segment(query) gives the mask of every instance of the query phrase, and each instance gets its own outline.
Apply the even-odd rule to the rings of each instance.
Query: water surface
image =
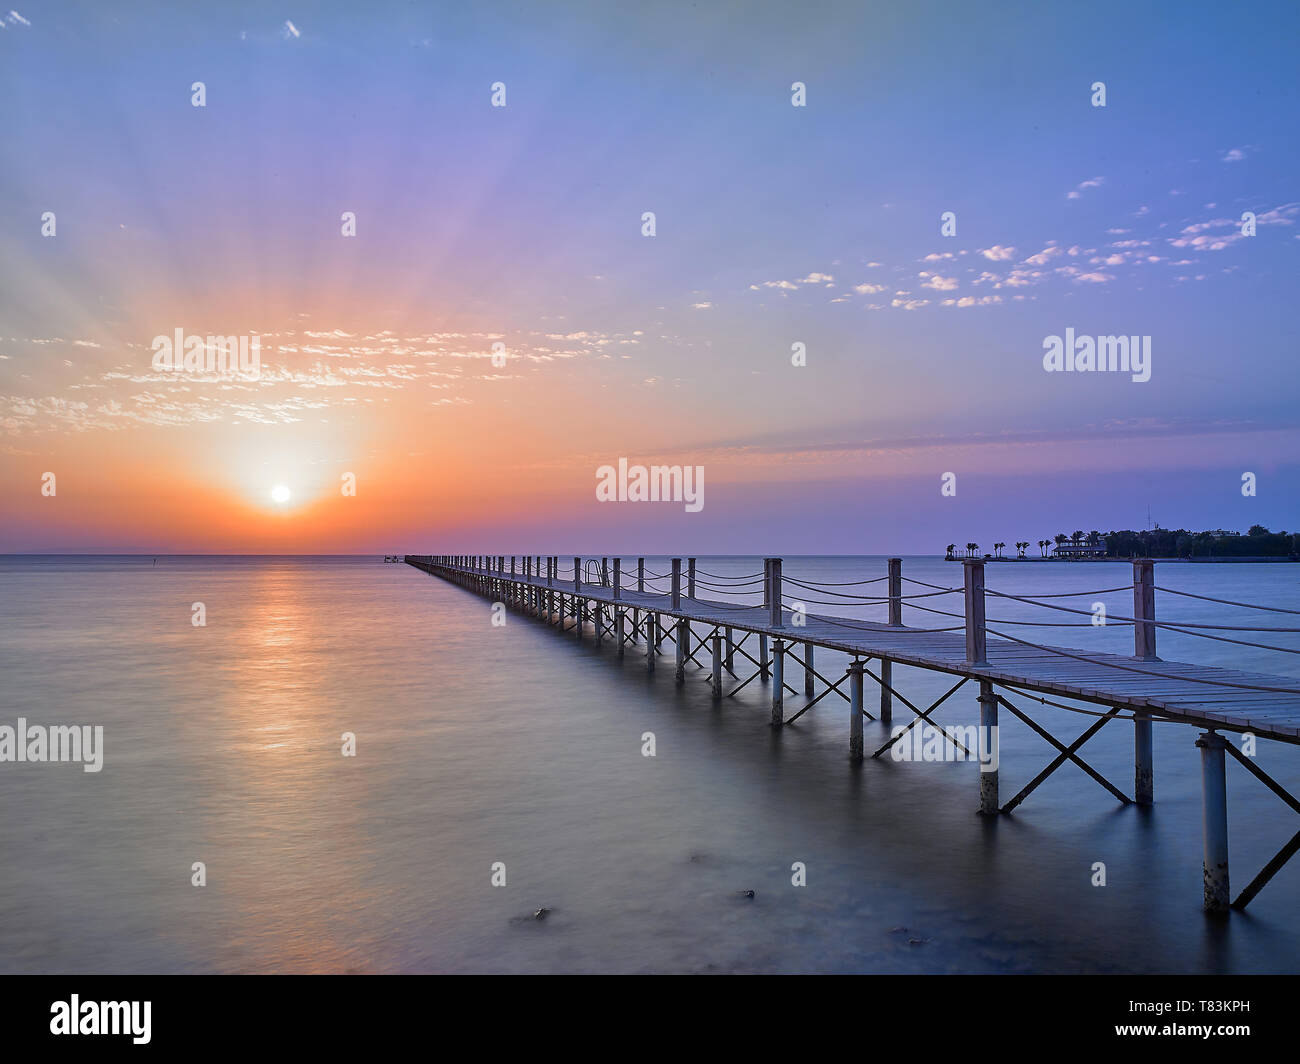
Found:
[[[756,682],[715,707],[702,669],[678,689],[669,658],[648,678],[639,647],[623,659],[518,614],[494,629],[488,602],[408,567],[376,559],[28,558],[0,559],[0,722],[103,724],[106,762],[98,775],[71,765],[0,764],[0,970],[8,972],[1078,972],[1274,972],[1300,969],[1300,861],[1283,870],[1244,913],[1218,923],[1201,916],[1200,767],[1192,727],[1156,725],[1156,807],[1123,807],[1073,765],[1062,768],[1011,817],[980,819],[975,765],[848,761],[848,707],[832,695],[781,733],[768,728],[768,688]],[[1229,763],[1233,887],[1239,890],[1300,825],[1280,800]],[[1199,593],[1300,609],[1300,568],[1288,565],[1157,565],[1157,583]],[[1127,563],[989,565],[990,588],[1038,594],[1122,586],[1132,578]],[[1296,657],[1160,633],[1161,656],[1297,675]],[[1001,742],[1003,799],[1027,783],[1056,752],[1004,712]],[[1132,726],[1112,722],[1080,752],[1093,766],[1131,794]],[[850,582],[884,575],[883,558],[787,559],[786,578]],[[1287,626],[1283,618],[1160,596],[1162,619]],[[1130,653],[1131,629],[1017,629],[1060,644]],[[1300,750],[1262,742],[1259,763],[1292,791],[1300,791]],[[896,666],[895,687],[927,706],[952,680]],[[946,587],[960,584],[960,565],[909,557],[904,574]],[[1026,703],[1034,718],[1068,741],[1091,719]],[[943,723],[975,722],[975,690],[966,687],[935,715]],[[702,570],[738,576],[759,570],[757,559],[700,559]],[[988,611],[1000,619],[1042,618],[1005,599]],[[1131,592],[1096,596],[1116,615],[1130,612]],[[845,659],[821,652],[818,671],[840,677]],[[869,751],[888,738],[882,724],[866,723]],[[490,886],[492,863],[505,862],[507,886]],[[356,734],[357,757],[341,757],[343,732]],[[193,862],[206,863],[207,887],[191,886]],[[791,886],[793,862],[807,866],[807,887]],[[207,627],[191,625],[192,603],[205,603]],[[1091,886],[1094,862],[1106,864],[1107,886]],[[641,756],[644,732],[656,736],[657,757]],[[881,619],[875,606],[835,612]],[[802,692],[799,666],[790,664],[787,680]],[[876,584],[840,592],[881,594]],[[1293,635],[1262,637],[1297,647]],[[787,717],[804,702],[787,695]]]

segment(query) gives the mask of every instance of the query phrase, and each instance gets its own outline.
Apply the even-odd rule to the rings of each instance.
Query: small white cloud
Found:
[[[1072,199],[1077,199],[1081,197],[1083,191],[1093,188],[1099,187],[1105,182],[1105,177],[1097,177],[1082,182],[1067,194],[1067,198]]]
[[[1045,265],[1050,259],[1062,254],[1061,248],[1050,245],[1038,253],[1027,258],[1025,262],[1032,265]]]
[[[995,245],[989,248],[980,250],[980,254],[987,259],[994,261],[1005,261],[1014,257],[1016,253],[1016,248],[1012,246],[1007,246]]]
[[[1221,158],[1223,162],[1228,163],[1240,161],[1244,160],[1246,156],[1244,148],[1232,148],[1222,153]]]
[[[956,277],[946,278],[938,274],[931,276],[924,273],[920,275],[928,278],[922,283],[922,287],[929,288],[936,291],[949,291],[957,289],[959,285],[958,281]]]
[[[301,36],[300,32],[292,21],[286,20],[284,26],[285,40],[291,37],[296,39]]]

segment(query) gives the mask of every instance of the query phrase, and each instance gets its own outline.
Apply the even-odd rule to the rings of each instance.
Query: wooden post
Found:
[[[602,646],[603,638],[603,604],[598,600],[593,602],[592,608],[595,630],[595,641],[598,648]]]
[[[548,556],[547,561],[547,574],[546,578],[548,587],[553,586],[557,560],[554,556]]]
[[[814,645],[811,641],[804,645],[804,690],[806,696],[812,696],[814,692]]]
[[[655,660],[657,648],[657,615],[652,611],[647,611],[647,629],[646,650],[647,672],[653,674],[655,667]]]
[[[855,659],[849,668],[850,690],[850,760],[862,761],[864,749],[863,732],[863,664]]]
[[[625,651],[624,624],[624,607],[615,605],[614,610],[614,622],[617,644],[617,658],[621,660],[624,656]]]
[[[696,558],[688,558],[688,589],[687,594],[688,598],[693,599],[696,597]]]
[[[1201,752],[1203,795],[1203,860],[1204,908],[1207,913],[1223,914],[1228,912],[1230,902],[1228,837],[1226,791],[1225,752],[1226,740],[1215,731],[1206,731],[1195,742]]]
[[[888,563],[888,623],[892,626],[902,626],[901,567],[901,558],[889,558]]]
[[[879,662],[881,684],[879,718],[882,723],[890,723],[892,719],[892,660],[882,658]]]
[[[765,681],[769,680],[768,639],[765,632],[760,632],[759,637],[759,654],[760,680]],[[770,600],[770,558],[764,558],[764,564],[762,590],[763,598],[762,605],[770,610],[769,604]]]
[[[1154,567],[1151,558],[1133,560],[1134,656],[1141,661],[1156,661],[1156,629],[1153,623],[1155,619]],[[1153,745],[1151,715],[1137,711],[1134,718],[1135,800],[1138,805],[1152,805],[1154,800]]]
[[[609,580],[608,557],[602,557],[601,562],[601,586],[605,587],[609,586]]]
[[[672,558],[672,564],[671,587],[671,604],[673,611],[680,610],[681,587],[681,558]]]
[[[634,644],[640,639],[640,613],[639,608],[634,607],[632,618],[632,630],[633,642]],[[637,558],[637,592],[644,592],[644,557]]]
[[[731,627],[725,628],[725,640],[726,648],[725,663],[726,667],[729,671],[734,670],[734,633]]]
[[[1139,805],[1152,805],[1154,801],[1153,790],[1153,747],[1152,722],[1150,714],[1135,709],[1134,725],[1135,783],[1135,802]]]
[[[711,639],[711,645],[712,655],[711,659],[712,673],[712,697],[715,702],[720,700],[722,696],[722,638],[715,629]]]
[[[613,599],[617,601],[621,599],[621,558],[615,557],[613,565]]]
[[[776,629],[782,627],[782,558],[777,558],[769,558],[768,577],[770,586],[769,601],[769,624]]]
[[[784,723],[783,716],[783,700],[784,686],[783,677],[784,655],[784,641],[778,637],[773,640],[773,684],[771,696],[771,723],[773,727],[782,728]]]
[[[687,647],[690,637],[689,621],[683,618],[677,620],[676,627],[675,650],[675,679],[677,684],[683,684],[685,680],[685,665],[687,654]]]
[[[985,623],[984,560],[967,560],[963,562],[965,581],[965,612],[966,662],[973,665],[987,665]]]
[[[981,680],[979,697],[980,713],[979,743],[978,752],[980,763],[980,813],[984,815],[996,815],[999,811],[998,744],[998,703],[991,681]]]
[[[575,571],[574,578],[574,585],[575,593],[580,593],[581,589],[581,557],[574,557],[574,567]]]
[[[1153,563],[1150,558],[1133,560],[1134,639],[1135,643],[1134,657],[1144,661],[1156,661],[1156,630],[1153,623],[1155,618],[1154,581]]]

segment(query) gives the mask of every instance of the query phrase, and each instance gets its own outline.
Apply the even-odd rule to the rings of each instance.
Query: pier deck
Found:
[[[1158,627],[1185,628],[1156,621],[1152,562],[1134,562],[1134,617],[1117,619],[1135,627],[1135,653],[1131,657],[1028,642],[986,631],[983,561],[965,563],[964,616],[929,609],[927,614],[957,617],[963,623],[921,628],[901,624],[905,598],[901,592],[901,560],[890,559],[889,595],[869,601],[888,604],[891,624],[789,609],[782,595],[781,559],[766,559],[761,582],[763,605],[695,596],[695,559],[686,584],[679,559],[673,559],[672,592],[638,590],[622,584],[630,576],[601,558],[596,582],[583,579],[581,558],[574,558],[573,575],[561,577],[557,558],[530,557],[515,571],[516,558],[486,556],[406,556],[412,566],[566,626],[582,635],[588,622],[598,641],[612,636],[622,658],[626,644],[644,640],[650,670],[665,638],[674,643],[677,682],[683,682],[685,669],[711,642],[713,698],[723,698],[724,669],[732,675],[733,649],[759,669],[729,694],[757,679],[771,680],[772,725],[784,726],[785,693],[798,694],[784,679],[787,656],[803,666],[807,702],[796,717],[832,693],[850,703],[850,755],[863,757],[862,718],[876,719],[863,707],[863,674],[880,685],[880,721],[889,723],[895,698],[914,712],[914,719],[871,756],[879,757],[917,723],[939,729],[928,715],[968,681],[979,686],[978,756],[949,729],[946,740],[980,763],[980,813],[1009,813],[1061,765],[1073,762],[1123,803],[1153,803],[1152,719],[1207,728],[1196,741],[1202,760],[1205,910],[1218,913],[1229,909],[1225,754],[1230,755],[1299,814],[1300,802],[1254,763],[1253,742],[1245,755],[1218,733],[1223,730],[1300,746],[1300,679],[1157,659],[1154,646]],[[1000,705],[1053,745],[1060,755],[1006,805],[999,805],[996,745]],[[1133,721],[1135,730],[1134,800],[1083,761],[1076,751],[1104,725],[1113,719]],[[1014,694],[1054,696],[1106,707],[1086,731],[1067,747],[1015,706],[996,687]],[[959,676],[958,684],[927,709],[917,708],[893,688],[893,663]],[[1300,848],[1299,831],[1230,906],[1242,909]],[[841,679],[832,683],[814,669],[814,648],[843,652],[854,659]],[[733,642],[734,631],[759,636],[758,659]],[[1243,631],[1297,631],[1293,629],[1193,625]],[[634,581],[644,587],[643,558]],[[1021,599],[1056,611],[1064,607]],[[937,594],[963,594],[963,589],[948,588]],[[826,688],[813,698],[816,679]],[[695,626],[707,629],[704,638],[695,637]],[[878,661],[878,675],[866,666]],[[847,680],[851,695],[839,690]]]

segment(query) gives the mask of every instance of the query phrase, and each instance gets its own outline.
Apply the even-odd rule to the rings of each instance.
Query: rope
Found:
[[[765,575],[761,572],[742,576],[727,576],[722,574],[718,574],[703,570],[697,567],[696,571],[698,575],[702,575],[722,580],[731,581],[731,580],[742,581],[750,580],[756,578],[761,582]]]
[[[1211,635],[1205,632],[1189,631],[1169,625],[1162,625],[1184,634],[1216,641],[1293,654],[1300,654],[1300,649],[1289,648],[1233,639],[1225,637]]]
[[[964,588],[944,588],[940,585],[931,584],[924,581],[920,581],[909,577],[904,576],[901,579],[907,582],[944,591],[951,593],[964,593]]]
[[[964,630],[964,625],[945,628],[922,629],[913,627],[881,628],[871,628],[852,624],[829,617],[819,616],[817,619],[835,626],[854,630],[871,632],[879,634],[883,630],[891,633],[896,632],[902,634],[952,632]]]
[[[834,600],[828,600],[816,598],[809,596],[803,596],[800,600],[801,602],[835,606],[854,605],[873,605],[889,601],[887,599],[877,600],[861,600],[851,603],[847,603]]]
[[[748,581],[742,584],[720,585],[716,585],[706,581],[697,578],[696,583],[698,585],[725,591],[731,591],[736,588],[758,584],[762,584],[763,580]],[[744,594],[750,592],[740,592]]]
[[[1145,719],[1161,723],[1184,723],[1165,718],[1145,716],[1141,717],[1135,712],[1128,715],[1113,715],[1108,712],[1104,713],[1075,706],[1070,706],[1047,699],[1033,692],[1025,690],[1009,683],[998,681],[1000,685],[1013,692],[1019,697],[1026,697],[1052,707],[1094,717],[1107,717],[1117,720],[1134,720]]]
[[[830,587],[847,586],[859,586],[877,583],[888,579],[888,576],[868,580],[845,582],[831,582],[813,581],[819,590]],[[794,580],[790,577],[786,577],[787,580]]]
[[[1078,627],[1082,628],[1095,627],[1105,627],[1101,625],[1094,625],[1090,622],[1042,622],[1013,620],[1009,619],[987,618],[989,622],[1001,624],[1009,624],[1023,626],[1032,626],[1064,628]],[[1119,627],[1130,626],[1132,622],[1117,620],[1113,626]],[[1111,624],[1111,619],[1107,618],[1107,625]]]
[[[1189,622],[1163,622],[1152,620],[1143,620],[1139,622],[1157,627],[1181,629],[1189,628],[1249,632],[1295,633],[1300,632],[1297,628],[1258,627],[1200,624]],[[986,590],[986,594],[1015,600],[1044,608],[1086,616],[1091,616],[1091,611],[1079,610],[1054,605],[1019,596]],[[1120,615],[1107,618],[1132,623],[1138,623],[1138,619]]]
[[[1195,594],[1163,587],[1159,587],[1155,589],[1166,593],[1218,603],[1265,611],[1283,613],[1295,615],[1300,615],[1300,610],[1296,610],[1252,604]]]
[[[892,596],[864,596],[850,595],[813,586],[793,578],[786,578],[784,582],[819,592],[836,596],[842,599],[865,603],[881,603],[890,601]],[[950,593],[946,591],[938,591],[898,597],[900,601],[911,601],[922,598],[935,597]],[[833,601],[825,604],[838,604]]]
[[[991,629],[987,629],[991,634],[1018,644],[1105,668],[1111,668],[1159,678],[1167,680],[1172,679],[1218,687],[1224,687],[1273,693],[1300,694],[1300,689],[1296,689],[1234,683],[1227,681],[1200,679],[1188,676],[1174,675],[1152,671],[1110,662],[1100,662],[1094,658],[1070,653],[1062,649],[1030,643]]]
[[[1104,594],[1131,590],[1133,585],[1123,585],[1118,587],[1106,589],[1100,589],[1093,591],[1084,591],[1067,593],[1049,594],[1037,596],[1039,599],[1074,597],[1098,594]],[[986,588],[986,593],[993,594],[1003,594],[993,591],[988,591]],[[1003,595],[1003,597],[1012,597]]]
[[[918,606],[914,605],[912,608],[941,615],[960,619],[965,621],[965,615],[945,611],[923,606]]]

